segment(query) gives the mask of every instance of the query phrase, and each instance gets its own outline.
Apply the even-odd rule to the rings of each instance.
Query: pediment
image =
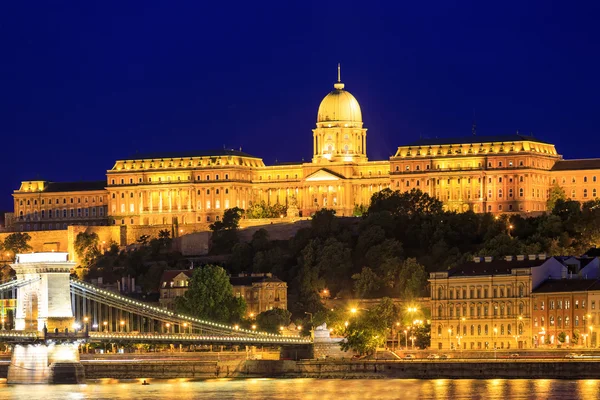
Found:
[[[311,174],[305,178],[305,181],[336,181],[340,180],[345,179],[343,176],[332,171],[325,169],[321,169]]]

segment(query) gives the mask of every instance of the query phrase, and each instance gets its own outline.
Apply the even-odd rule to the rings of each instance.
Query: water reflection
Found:
[[[248,400],[259,399],[269,400],[292,399],[320,400],[327,399],[446,399],[483,399],[488,400],[503,399],[550,399],[597,398],[600,393],[600,380],[565,381],[540,379],[532,380],[511,380],[503,379],[481,380],[453,380],[447,379],[425,380],[361,380],[269,379],[254,379],[242,380],[216,379],[204,381],[173,380],[165,381],[145,379],[151,384],[143,387],[138,379],[126,382],[110,380],[102,380],[91,382],[85,385],[39,385],[33,386],[0,384],[0,399],[26,399],[31,400],[42,398],[46,400],[116,399],[115,400],[138,398],[162,400],[205,399],[215,398]]]

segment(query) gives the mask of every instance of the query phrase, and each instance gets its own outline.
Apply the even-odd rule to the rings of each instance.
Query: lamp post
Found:
[[[105,321],[103,323],[103,329],[105,333],[107,331],[107,327],[108,323],[109,322]]]
[[[589,326],[590,334],[590,347],[594,346],[593,345],[592,340],[593,342],[593,326],[591,325]]]
[[[313,323],[313,313],[309,312],[305,312],[306,315],[309,315],[310,325],[311,326],[310,333],[311,339],[314,339],[314,327],[312,321]]]
[[[449,344],[449,348],[453,347],[452,346],[451,339],[452,332],[452,329],[449,328],[447,331],[448,333]]]
[[[122,320],[120,322],[120,332],[124,332],[124,328],[125,322],[126,321]]]
[[[494,359],[498,358],[497,357],[497,351],[496,340],[495,342],[497,335],[497,327],[494,327],[493,330],[494,335],[493,339],[494,355]]]
[[[408,334],[407,336],[408,330],[404,329],[406,330],[403,331],[405,335],[405,348],[408,349],[407,340],[408,342]]]

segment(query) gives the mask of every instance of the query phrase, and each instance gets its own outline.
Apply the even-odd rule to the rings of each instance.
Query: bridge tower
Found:
[[[15,318],[15,330],[32,330],[43,331],[45,326],[49,331],[59,330],[63,331],[67,328],[71,330],[74,323],[74,319],[70,296],[70,270],[75,267],[75,263],[68,260],[68,253],[58,252],[41,252],[43,253],[17,254],[15,263],[10,265],[16,272],[17,280],[28,283],[18,288]]]

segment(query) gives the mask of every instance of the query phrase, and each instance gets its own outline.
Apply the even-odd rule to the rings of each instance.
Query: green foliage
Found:
[[[141,245],[147,245],[151,237],[149,236],[151,235],[142,235],[137,239],[137,243],[138,243]]]
[[[406,216],[413,217],[427,215],[437,215],[443,213],[443,203],[439,200],[430,196],[418,189],[413,189],[409,192],[393,191],[387,188],[375,193],[371,196],[371,204],[368,210],[369,213],[376,212],[388,211],[394,216]]]
[[[363,267],[360,273],[354,274],[351,276],[354,281],[354,290],[357,297],[362,298],[368,297],[370,294],[375,293],[379,290],[382,284],[380,277],[374,273],[372,269],[368,267]]]
[[[207,265],[203,267],[195,269],[189,283],[189,287],[184,296],[180,297],[176,299],[176,308],[179,313],[185,314],[212,321],[221,322],[236,322],[241,320],[245,312],[246,306],[245,301],[241,298],[234,296],[232,287],[226,272],[222,267],[214,265]]]
[[[344,331],[346,341],[340,344],[343,350],[347,350],[351,349],[361,354],[369,353],[373,353],[378,347],[382,347],[385,343],[386,338],[392,328],[398,320],[399,316],[399,310],[390,298],[383,298],[376,306],[368,310],[361,310],[356,314],[350,317],[348,326]]]
[[[423,290],[427,282],[427,274],[423,265],[419,264],[415,258],[409,258],[402,264],[402,268],[400,272],[398,290],[399,288],[400,297],[406,300],[414,299],[423,295]]]
[[[557,339],[560,343],[564,343],[566,340],[566,333],[563,331],[562,331],[557,335]]]
[[[367,214],[368,208],[368,207],[362,204],[355,204],[353,210],[353,216],[359,217],[364,215]]]
[[[571,342],[576,345],[577,343],[578,345],[579,341],[581,335],[579,330],[575,329],[572,333],[572,335]]]
[[[550,187],[549,196],[547,202],[546,201],[547,210],[553,210],[558,200],[559,200],[563,201],[567,199],[567,197],[564,189],[556,183],[555,182],[551,188]]]
[[[237,230],[239,226],[239,222],[245,211],[237,207],[236,207],[225,210],[223,217],[221,221],[217,221],[210,225],[210,229],[213,231],[211,239],[212,247],[211,251],[216,254],[231,253],[233,247],[238,241]]]
[[[256,322],[258,326],[259,330],[272,333],[280,333],[280,327],[286,327],[290,325],[291,321],[291,311],[275,308],[270,310],[262,312],[256,316]]]
[[[31,240],[31,236],[25,232],[19,232],[17,233],[13,233],[8,235],[5,239],[2,246],[3,247],[3,251],[7,252],[12,253],[13,259],[16,254],[23,253],[30,251],[33,248],[27,243]]]
[[[245,211],[247,218],[254,219],[275,218],[279,218],[287,215],[287,206],[277,203],[273,205],[268,205],[264,200],[259,202],[249,202],[249,206]]]
[[[99,239],[98,235],[94,232],[92,233],[80,232],[76,237],[74,245],[75,251],[80,260],[83,267],[88,268],[95,262],[96,258],[100,255],[99,244]]]

